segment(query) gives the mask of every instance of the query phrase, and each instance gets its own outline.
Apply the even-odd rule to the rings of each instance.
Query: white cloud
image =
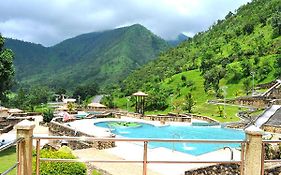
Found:
[[[78,35],[83,33],[111,29],[129,24],[140,23],[158,35],[166,39],[170,39],[182,32],[193,34],[206,29],[219,18],[223,18],[229,11],[233,11],[243,4],[251,0],[237,0],[233,1],[225,0],[137,0],[24,0],[15,0],[7,1],[1,2],[0,21],[0,32],[6,37],[11,37],[43,44],[48,46],[58,43],[64,39]]]

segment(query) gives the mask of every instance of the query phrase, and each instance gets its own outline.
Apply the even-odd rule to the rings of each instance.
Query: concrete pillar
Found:
[[[245,129],[246,136],[246,140],[249,142],[246,144],[244,161],[245,161],[244,168],[244,175],[260,175],[261,173],[261,163],[263,163],[262,160],[262,139],[263,131],[255,126],[253,125]]]
[[[15,128],[17,132],[17,138],[24,138],[24,141],[20,142],[18,146],[17,150],[19,153],[18,161],[20,162],[18,171],[21,172],[17,174],[24,175],[32,175],[32,140],[33,130],[35,126],[33,123],[27,120],[23,120],[25,121],[22,121],[15,126]]]

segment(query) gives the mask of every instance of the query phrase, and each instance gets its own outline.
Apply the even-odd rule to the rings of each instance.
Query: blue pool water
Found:
[[[176,126],[172,125],[160,127],[152,126],[154,125],[146,124],[142,123],[141,127],[134,128],[126,127],[118,127],[110,128],[114,134],[124,137],[129,138],[147,138],[180,139],[208,139],[231,140],[242,140],[246,137],[243,131],[225,128],[208,127],[196,126]],[[174,150],[194,155],[198,155],[202,154],[223,148],[225,146],[235,147],[239,147],[241,144],[216,144],[194,143],[180,143],[150,142],[149,145],[150,148],[163,147]],[[110,122],[100,122],[94,124],[100,127],[109,128],[108,123]]]

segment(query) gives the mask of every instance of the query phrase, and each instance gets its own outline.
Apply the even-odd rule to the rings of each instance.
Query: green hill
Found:
[[[242,6],[233,13],[229,12],[223,20],[219,20],[206,31],[200,32],[190,39],[160,55],[159,58],[149,63],[140,69],[135,71],[125,79],[121,87],[122,92],[125,96],[130,95],[138,90],[146,91],[154,101],[148,101],[147,110],[164,110],[169,111],[173,105],[171,101],[182,101],[180,105],[184,104],[185,97],[188,93],[192,94],[196,104],[194,108],[194,113],[204,113],[207,115],[216,115],[217,106],[206,104],[207,99],[224,98],[223,86],[227,86],[226,95],[229,98],[250,93],[252,85],[253,73],[255,84],[269,82],[273,80],[281,75],[281,5],[279,0],[253,0],[255,1]],[[228,112],[234,117],[235,110],[232,107]],[[160,104],[159,101],[165,102],[166,104]],[[149,106],[155,106],[151,109]],[[208,110],[210,112],[203,112]]]
[[[16,76],[19,82],[25,85],[34,84],[47,85],[53,87],[60,87],[69,89],[80,84],[86,84],[90,82],[97,82],[102,87],[117,83],[126,77],[131,71],[156,58],[159,53],[169,48],[168,44],[163,40],[152,33],[143,26],[137,24],[131,26],[100,32],[96,32],[80,35],[76,37],[68,39],[54,46],[46,48],[41,45],[34,44],[11,39],[6,39],[6,47],[11,48],[15,54],[15,58]]]

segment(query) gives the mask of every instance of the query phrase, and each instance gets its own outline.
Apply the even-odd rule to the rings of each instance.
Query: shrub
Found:
[[[243,30],[244,34],[251,34],[254,30],[254,24],[252,23],[248,23],[244,25]]]
[[[186,80],[186,76],[182,75],[181,78],[181,79],[184,83]]]
[[[96,170],[93,170],[92,175],[103,175],[101,173]]]
[[[43,121],[45,122],[49,122],[53,119],[54,115],[52,110],[49,109],[48,111],[44,111],[43,114]]]
[[[40,175],[86,175],[87,169],[86,170],[86,166],[84,163],[80,163],[58,162],[41,162],[40,165]],[[72,153],[69,147],[63,146],[62,148],[57,151],[52,150],[48,149],[42,149],[40,152],[40,157],[45,158],[50,158],[57,159],[55,158],[68,159],[74,159],[76,158]],[[33,157],[33,167],[35,170],[35,157]]]

